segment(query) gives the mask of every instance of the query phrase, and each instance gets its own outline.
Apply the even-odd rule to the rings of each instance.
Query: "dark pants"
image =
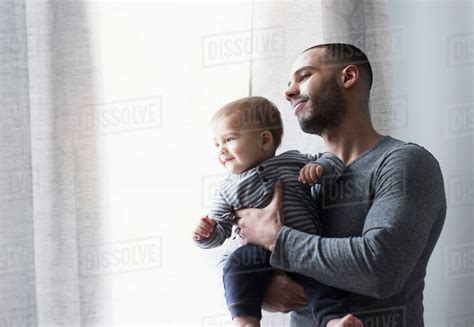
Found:
[[[224,266],[224,274],[223,279],[227,304],[233,318],[239,316],[252,316],[261,319],[261,308],[266,289],[272,278],[275,271],[271,266],[269,262],[271,253],[263,248],[255,245],[244,245],[235,250],[229,257]],[[309,303],[310,308],[317,323],[316,326],[325,326],[328,320],[334,318],[343,316],[348,313],[348,293],[322,284],[311,278],[297,274],[291,273],[286,274],[302,285]]]

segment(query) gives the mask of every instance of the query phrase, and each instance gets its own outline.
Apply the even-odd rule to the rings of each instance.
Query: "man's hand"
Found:
[[[283,187],[281,182],[278,180],[275,184],[273,196],[271,203],[264,208],[260,209],[251,208],[239,210],[235,212],[237,223],[240,229],[239,234],[242,238],[244,244],[254,244],[259,245],[271,251],[273,250],[277,237],[283,224],[282,201]]]
[[[326,325],[326,327],[364,327],[364,326],[363,322],[351,314],[348,314],[342,318],[334,319],[330,320]]]
[[[278,312],[287,313],[294,310],[308,306],[308,302],[302,286],[298,283],[289,277],[282,271],[278,270],[274,275],[269,285],[266,290],[262,307],[265,311],[272,312]],[[329,327],[365,327],[361,321],[351,314],[344,315],[344,317],[330,320],[326,326]]]
[[[212,233],[213,233],[216,223],[214,220],[209,218],[210,217],[204,216],[206,217],[201,217],[199,222],[195,228],[193,234],[193,238],[196,240],[200,240],[209,238]]]
[[[307,184],[312,185],[318,182],[319,181],[324,169],[321,165],[312,163],[308,163],[300,170],[298,180],[299,182]]]
[[[267,311],[272,312],[280,312],[287,313],[293,310],[307,306],[308,304],[304,291],[301,285],[287,276],[283,271],[277,271],[274,275],[266,291],[262,308]]]

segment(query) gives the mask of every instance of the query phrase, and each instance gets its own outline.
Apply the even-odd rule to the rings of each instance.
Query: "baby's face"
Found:
[[[217,151],[218,161],[231,173],[241,173],[254,167],[259,163],[265,160],[264,152],[262,146],[262,139],[260,135],[262,130],[258,130],[244,127],[242,128],[234,127],[232,123],[232,116],[217,119],[214,125],[214,141]]]

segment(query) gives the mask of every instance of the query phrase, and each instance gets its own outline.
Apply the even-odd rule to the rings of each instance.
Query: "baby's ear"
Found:
[[[260,136],[262,141],[262,146],[264,150],[271,149],[275,146],[274,145],[273,135],[267,130],[260,132]]]

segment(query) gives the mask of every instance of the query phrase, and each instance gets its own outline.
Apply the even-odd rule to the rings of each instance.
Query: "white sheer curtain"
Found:
[[[0,104],[0,149],[0,234],[0,326],[54,326],[59,325],[76,326],[93,324],[97,316],[103,314],[97,295],[105,291],[99,278],[88,275],[80,259],[88,245],[97,245],[101,240],[101,193],[99,180],[98,143],[96,139],[86,138],[81,131],[81,112],[96,102],[88,20],[84,7],[80,2],[66,1],[0,1]]]

